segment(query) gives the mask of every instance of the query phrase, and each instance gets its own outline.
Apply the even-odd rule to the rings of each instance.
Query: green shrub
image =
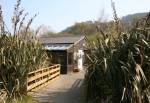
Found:
[[[122,32],[118,25],[119,23],[118,19],[114,19],[118,22],[114,22],[116,26],[116,37],[113,37],[114,34],[105,33],[101,32],[102,33],[103,37],[97,39],[97,42],[88,47],[91,47],[90,51],[90,55],[88,55],[89,60],[88,67],[86,75],[85,84],[86,82],[87,101],[97,101],[92,103],[112,103],[110,102],[117,103],[150,103],[149,96],[150,98],[150,75],[149,77],[150,69],[150,13],[147,17],[140,20],[137,23],[131,30],[126,32]]]

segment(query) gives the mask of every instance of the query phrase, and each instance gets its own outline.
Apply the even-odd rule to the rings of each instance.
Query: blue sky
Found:
[[[92,20],[96,20],[104,14],[103,19],[108,19],[106,20],[112,19],[112,17],[111,0],[22,0],[21,8],[22,7],[27,12],[29,12],[29,17],[31,17],[35,14],[38,13],[38,15],[34,21],[32,25],[32,28],[36,28],[41,25],[45,25],[48,26],[54,31],[58,32],[72,25],[77,22],[87,21]],[[140,12],[146,12],[150,11],[150,0],[113,0],[115,3],[117,11],[119,17],[126,16],[124,15]],[[13,11],[14,4],[16,3],[16,0],[0,0],[0,4],[3,6],[4,16],[8,27],[10,27],[11,22],[11,18]]]

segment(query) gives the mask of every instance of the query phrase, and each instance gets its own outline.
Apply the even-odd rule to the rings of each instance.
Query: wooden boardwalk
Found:
[[[60,75],[59,79],[58,77],[55,81],[53,81],[46,86],[39,90],[34,93],[33,92],[33,97],[40,103],[83,103],[84,101],[84,96],[83,87],[82,83],[83,85],[84,74],[85,72],[83,71],[81,71],[77,73],[70,73],[66,75]]]

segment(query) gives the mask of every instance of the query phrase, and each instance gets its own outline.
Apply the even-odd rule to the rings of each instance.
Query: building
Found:
[[[73,71],[73,69],[83,69],[84,52],[85,40],[85,36],[69,36],[65,37],[46,37],[40,38],[40,42],[44,45],[44,47],[47,52],[49,56],[50,58],[51,56],[51,62],[55,64],[61,64],[61,74],[66,74],[70,71]]]

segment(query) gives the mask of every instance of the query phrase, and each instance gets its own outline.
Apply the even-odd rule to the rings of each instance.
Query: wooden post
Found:
[[[50,67],[46,68],[44,68],[41,69],[28,73],[27,82],[27,91],[31,91],[32,90],[43,86],[50,81],[51,81],[60,75],[60,64],[57,64]]]

